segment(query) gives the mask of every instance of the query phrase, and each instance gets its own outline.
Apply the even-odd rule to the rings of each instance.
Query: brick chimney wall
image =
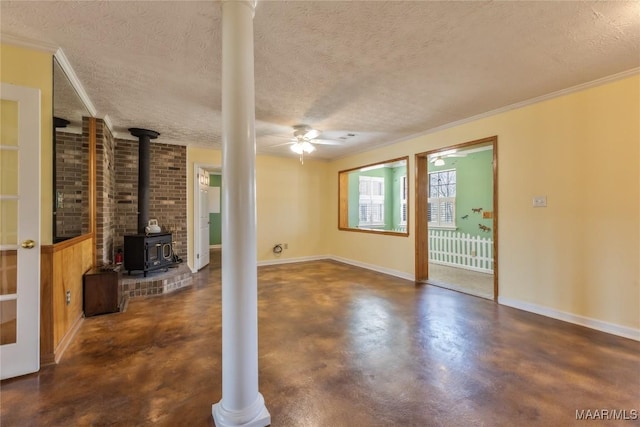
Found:
[[[186,147],[159,143],[151,141],[150,149],[150,186],[149,209],[150,219],[156,219],[164,231],[173,233],[174,251],[181,258],[186,259],[187,219],[186,154]],[[113,223],[115,227],[114,244],[115,249],[123,247],[124,235],[137,234],[138,141],[119,139],[115,139],[115,163],[116,189],[115,193],[116,213]]]

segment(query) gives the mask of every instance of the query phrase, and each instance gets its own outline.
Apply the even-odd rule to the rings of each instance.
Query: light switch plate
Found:
[[[534,196],[533,201],[533,207],[547,207],[547,197],[545,196]]]

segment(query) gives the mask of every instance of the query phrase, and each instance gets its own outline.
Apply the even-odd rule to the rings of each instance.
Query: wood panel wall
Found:
[[[53,316],[52,289],[53,269],[52,265],[53,259],[53,245],[41,246],[40,279],[41,286],[40,289],[40,364],[45,365],[50,364],[55,362],[53,334]]]
[[[83,309],[83,292],[82,288],[83,274],[93,267],[94,239],[90,233],[52,246],[47,246],[42,249],[41,269],[41,365],[57,362],[70,342],[82,321]],[[71,291],[71,301],[67,305],[66,298],[67,291]]]

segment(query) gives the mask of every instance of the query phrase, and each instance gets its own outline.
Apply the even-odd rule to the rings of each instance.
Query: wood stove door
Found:
[[[146,246],[146,250],[147,254],[146,259],[147,265],[147,269],[151,269],[158,266],[161,262],[161,258],[162,246],[161,242],[156,239],[148,239]]]

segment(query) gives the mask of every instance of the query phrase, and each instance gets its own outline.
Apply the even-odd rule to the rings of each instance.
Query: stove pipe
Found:
[[[152,130],[137,128],[128,128],[129,132],[134,136],[139,138],[139,155],[138,178],[138,223],[137,230],[138,234],[145,234],[145,228],[148,224],[149,218],[150,170],[150,140],[155,139],[161,134]]]

